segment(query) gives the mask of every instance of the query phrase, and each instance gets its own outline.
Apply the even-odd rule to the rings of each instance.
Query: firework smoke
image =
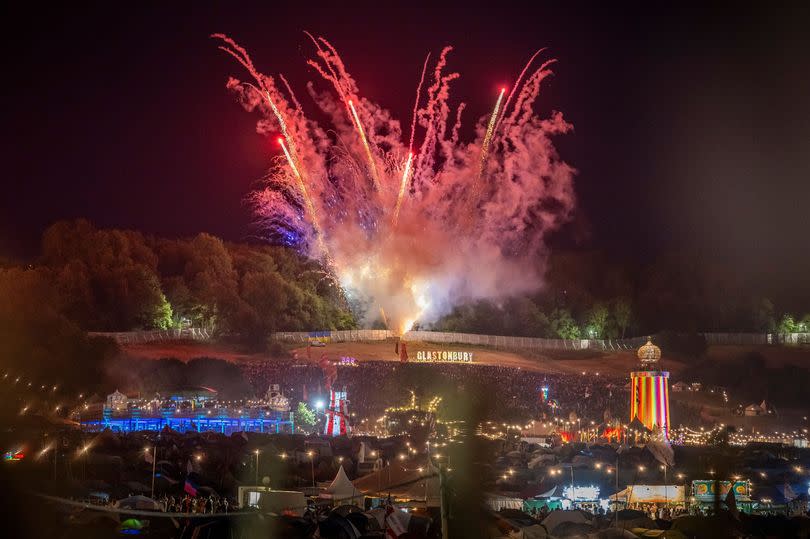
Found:
[[[392,330],[407,331],[415,321],[429,322],[461,301],[483,298],[498,298],[535,290],[541,284],[546,236],[569,219],[574,206],[573,169],[560,160],[551,139],[572,129],[558,111],[542,120],[532,108],[552,62],[547,62],[526,76],[538,52],[531,58],[505,100],[502,89],[491,114],[478,118],[473,141],[461,141],[459,133],[464,102],[456,105],[451,128],[450,85],[460,74],[445,72],[451,47],[443,48],[433,69],[432,80],[426,80],[429,57],[425,59],[409,132],[403,133],[400,123],[387,110],[361,97],[359,89],[334,47],[327,40],[307,34],[315,46],[315,58],[307,62],[332,87],[334,93],[307,84],[308,95],[332,123],[328,130],[308,118],[282,75],[282,87],[255,68],[247,52],[228,37],[216,33],[222,49],[238,60],[254,80],[249,83],[230,78],[227,87],[236,92],[246,109],[262,113],[257,132],[277,137],[283,153],[273,157],[265,186],[251,195],[256,214],[269,239],[296,247],[329,265],[348,295],[364,305],[370,318],[382,312]]]

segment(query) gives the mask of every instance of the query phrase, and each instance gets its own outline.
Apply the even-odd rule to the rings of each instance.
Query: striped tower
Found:
[[[345,387],[342,391],[331,389],[329,406],[325,412],[326,416],[326,420],[324,434],[328,436],[346,436],[350,435],[350,428],[348,423],[347,394]]]
[[[637,419],[648,429],[654,433],[661,432],[667,439],[670,426],[668,372],[659,370],[658,365],[661,355],[661,350],[648,339],[647,343],[640,347],[637,354],[641,364],[640,370],[631,372],[631,388],[630,421]]]

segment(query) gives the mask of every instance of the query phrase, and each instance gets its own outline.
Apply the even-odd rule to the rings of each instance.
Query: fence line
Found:
[[[527,337],[487,335],[449,332],[419,331],[410,331],[401,336],[404,341],[419,341],[444,344],[460,344],[524,350],[582,350],[615,351],[636,349],[647,341],[645,336],[625,339],[551,339]],[[708,345],[767,345],[788,344],[793,345],[810,344],[810,333],[775,334],[755,333],[701,333]],[[307,343],[310,339],[325,340],[333,342],[373,341],[395,337],[394,333],[388,330],[349,330],[343,331],[298,332],[281,332],[273,334],[273,338],[280,341],[298,343]]]
[[[521,350],[585,350],[614,351],[635,349],[646,342],[646,336],[626,339],[551,339],[527,337],[488,335],[464,333],[427,331],[410,331],[401,336],[404,341],[419,341],[444,344],[459,344]],[[351,330],[302,332],[278,332],[273,334],[272,338],[279,341],[295,343],[305,343],[312,339],[337,342],[378,341],[396,337],[391,330],[358,329]],[[701,333],[708,345],[810,345],[810,333],[771,334],[763,333]],[[91,336],[112,338],[121,344],[132,344],[176,340],[209,340],[213,337],[208,330],[200,328],[124,332],[92,332],[87,334]]]
[[[573,350],[592,349],[608,351],[633,349],[645,343],[645,338],[638,338],[618,340],[580,339],[573,340],[507,336],[484,335],[464,333],[421,331],[410,331],[401,336],[404,341],[421,341],[437,343],[477,345],[498,348],[540,350],[546,349],[563,350]],[[346,330],[344,331],[295,332],[279,332],[272,335],[274,339],[285,342],[305,343],[311,340],[327,340],[333,342],[376,341],[396,337],[391,330]]]
[[[182,329],[175,329],[144,331],[120,332],[87,332],[90,337],[104,337],[111,338],[120,344],[126,344],[149,343],[159,341],[184,340],[209,340],[211,336],[207,329],[199,328],[186,328]]]

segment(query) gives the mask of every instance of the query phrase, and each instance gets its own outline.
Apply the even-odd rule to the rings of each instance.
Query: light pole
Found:
[[[258,487],[259,481],[259,459],[260,451],[261,450],[257,449],[254,452],[256,457],[255,472],[255,483]]]
[[[152,447],[154,448],[153,452],[151,456],[152,460],[152,467],[151,488],[151,498],[154,499],[155,483],[156,470],[157,452],[157,448],[156,444]],[[149,448],[147,447],[144,451],[149,455]]]
[[[82,479],[86,481],[86,454],[91,446],[87,443],[80,451],[80,456],[82,464]]]
[[[309,450],[307,454],[310,458],[311,466],[312,482],[312,486],[314,489],[315,485],[314,462],[314,451]]]

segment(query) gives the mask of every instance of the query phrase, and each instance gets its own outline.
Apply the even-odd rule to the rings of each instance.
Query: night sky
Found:
[[[6,135],[2,147],[3,195],[0,199],[0,258],[35,256],[42,230],[56,219],[86,217],[99,226],[132,228],[167,236],[187,236],[204,230],[234,241],[255,238],[244,197],[278,149],[255,133],[255,117],[243,111],[224,87],[228,75],[247,76],[207,35],[223,31],[248,48],[260,69],[272,74],[283,72],[304,98],[303,84],[310,80],[323,84],[304,61],[313,53],[303,30],[323,35],[337,47],[364,94],[408,122],[424,54],[454,44],[449,67],[463,74],[453,88],[455,99],[468,102],[467,120],[489,112],[500,85],[512,82],[528,57],[540,46],[558,61],[540,99],[541,113],[561,109],[576,131],[557,140],[561,155],[579,171],[576,183],[579,206],[576,221],[553,240],[558,248],[600,249],[641,259],[682,248],[738,261],[740,271],[799,286],[810,272],[810,9],[797,7],[687,6],[668,8],[647,4],[604,7],[560,2],[511,7],[503,1],[428,8],[411,2],[393,8],[385,1],[348,7],[349,3],[243,2],[241,8],[175,2],[54,10],[44,4],[26,12],[5,6],[3,119]]]

